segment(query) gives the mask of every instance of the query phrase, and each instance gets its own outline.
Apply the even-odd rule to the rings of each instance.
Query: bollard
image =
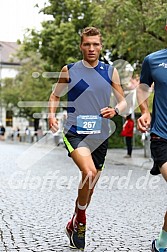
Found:
[[[145,133],[144,146],[144,157],[149,158],[151,158],[150,143],[150,134],[149,133]]]

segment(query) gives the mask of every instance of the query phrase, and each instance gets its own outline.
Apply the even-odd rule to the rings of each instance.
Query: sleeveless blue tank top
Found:
[[[65,127],[65,131],[70,131],[77,134],[77,117],[81,115],[100,115],[100,111],[101,109],[110,105],[110,101],[112,89],[112,76],[114,67],[108,64],[102,63],[104,62],[99,61],[97,66],[93,68],[90,68],[84,65],[83,61],[79,61],[68,65],[69,76],[68,91],[67,95],[68,99],[67,110],[67,121]],[[106,132],[109,131],[109,126],[108,119],[102,118],[102,131],[104,135],[109,133]]]

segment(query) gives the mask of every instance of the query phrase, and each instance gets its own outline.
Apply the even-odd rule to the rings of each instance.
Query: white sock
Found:
[[[156,245],[157,249],[162,248],[166,248],[167,246],[167,232],[164,230],[162,230],[160,234],[158,240],[157,238]]]
[[[87,206],[87,204],[83,206],[81,206],[78,202],[78,209],[82,210],[86,210]]]

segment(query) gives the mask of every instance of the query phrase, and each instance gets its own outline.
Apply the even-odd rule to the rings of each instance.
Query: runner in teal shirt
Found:
[[[150,172],[153,175],[158,175],[160,172],[167,182],[167,49],[163,49],[146,56],[143,62],[142,67],[140,81],[141,85],[139,86],[138,93],[138,98],[139,104],[141,111],[141,116],[138,120],[138,129],[142,132],[146,132],[150,126],[151,142],[151,151],[152,157],[154,161],[154,165]],[[167,210],[164,219],[164,224],[161,231],[158,239],[153,240],[152,245],[152,252],[167,252]],[[148,99],[142,100],[146,92],[146,87],[151,87],[153,84],[154,92],[154,96],[152,112],[152,121],[148,107]],[[154,210],[155,212],[159,210],[159,206],[155,206]]]

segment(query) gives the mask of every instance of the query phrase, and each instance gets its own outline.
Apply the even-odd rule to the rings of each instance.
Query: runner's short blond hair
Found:
[[[94,36],[99,35],[101,42],[102,44],[102,37],[101,33],[99,29],[95,27],[87,27],[83,29],[81,35],[80,34],[81,40],[81,45],[83,41],[83,37],[86,36]]]

